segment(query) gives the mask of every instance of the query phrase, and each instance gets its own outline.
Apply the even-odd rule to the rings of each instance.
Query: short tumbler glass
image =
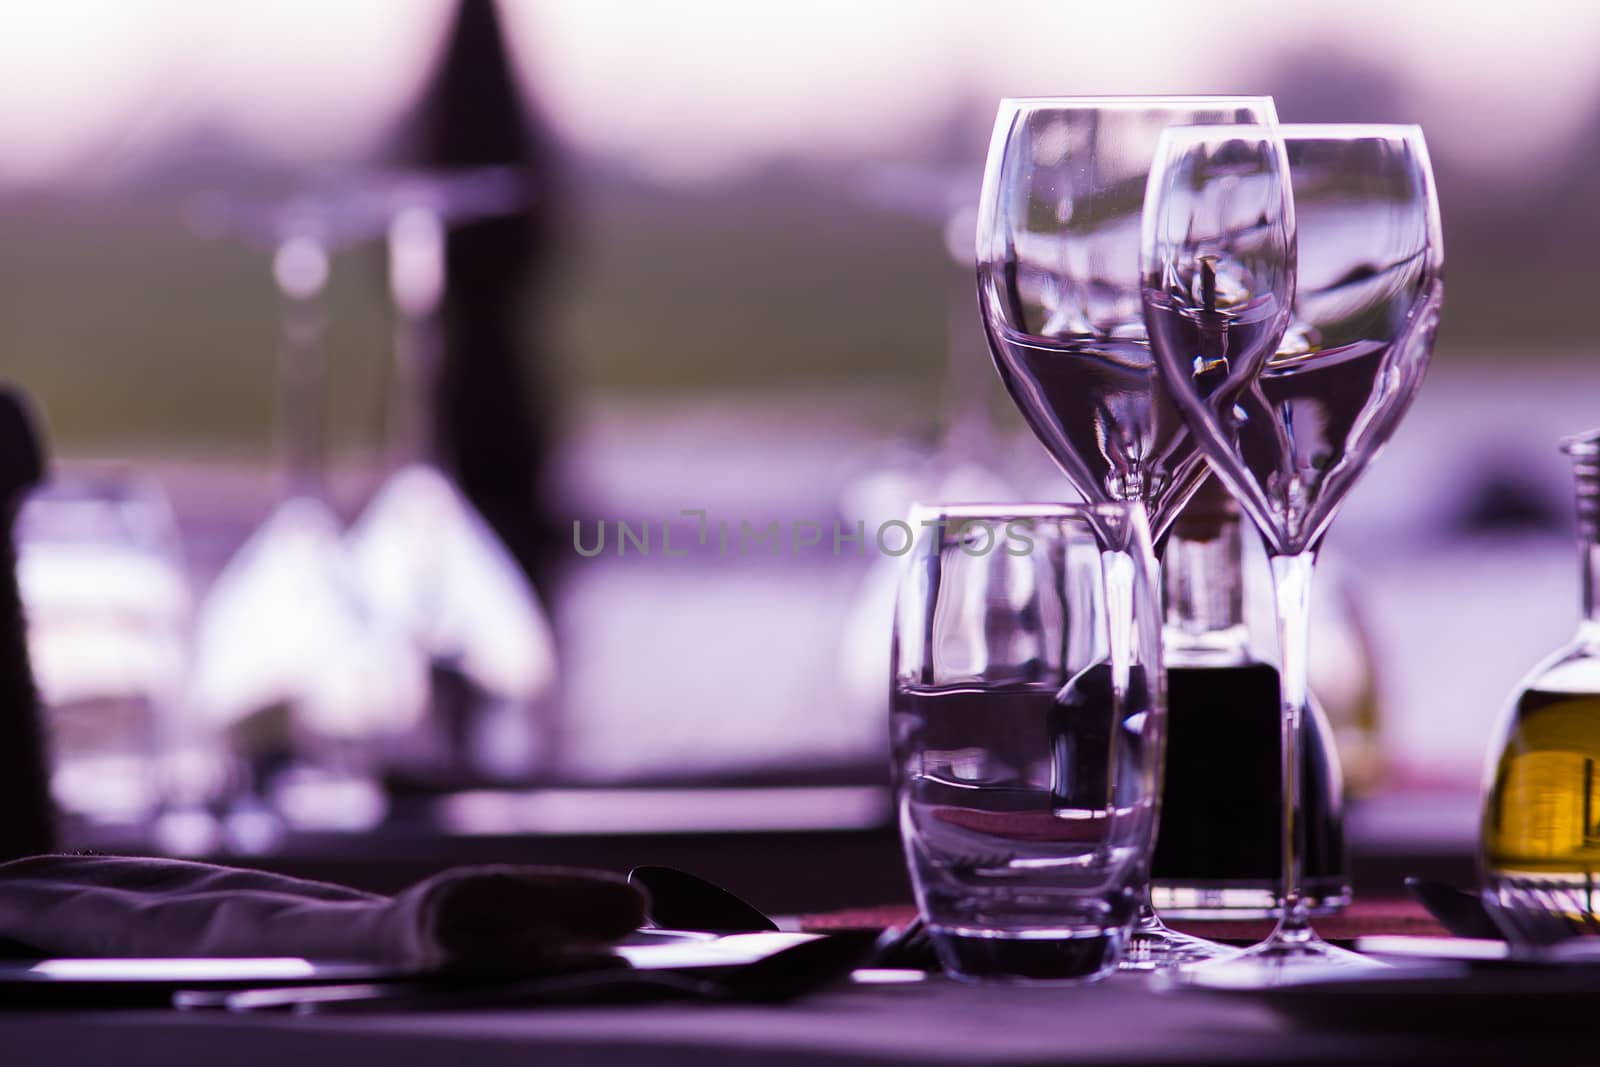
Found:
[[[921,506],[911,515],[915,535],[899,591],[893,647],[891,736],[900,828],[917,903],[946,971],[959,979],[1022,982],[1072,982],[1098,979],[1117,967],[1145,884],[1156,824],[1166,724],[1155,564],[1144,510],[1136,504],[1035,505]]]

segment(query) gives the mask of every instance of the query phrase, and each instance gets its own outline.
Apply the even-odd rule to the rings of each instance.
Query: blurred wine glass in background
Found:
[[[244,778],[235,844],[249,851],[270,846],[274,813],[296,827],[351,830],[375,826],[387,812],[387,797],[378,779],[381,742],[412,726],[423,715],[426,686],[422,663],[405,634],[376,622],[362,600],[340,521],[328,501],[322,450],[324,296],[334,250],[377,236],[385,223],[381,205],[352,187],[353,179],[271,201],[214,195],[195,204],[194,220],[203,233],[238,236],[270,251],[281,311],[277,421],[281,486],[279,503],[220,572],[198,614],[189,702],[195,713],[228,734]]]
[[[955,503],[1005,500],[1013,496],[1011,470],[1002,451],[989,406],[993,385],[982,337],[972,313],[973,234],[982,172],[971,166],[938,166],[903,163],[868,169],[858,187],[858,195],[867,206],[912,217],[938,231],[943,249],[956,270],[947,271],[948,287],[945,299],[946,341],[943,369],[943,404],[937,440],[900,494],[885,494],[878,507],[861,504],[862,492],[879,483],[869,476],[847,489],[846,502],[873,518],[904,518],[908,507],[917,499]]]
[[[1014,465],[1005,454],[988,404],[994,388],[980,329],[972,313],[973,234],[981,172],[970,166],[941,166],[901,163],[870,168],[855,190],[864,204],[879,210],[909,216],[937,230],[951,265],[944,304],[946,336],[943,371],[943,405],[934,442],[925,448],[881,448],[865,459],[866,468],[846,482],[838,507],[848,521],[862,520],[871,532],[889,520],[904,521],[914,504],[936,502],[950,504],[990,503],[1018,499]],[[840,670],[864,707],[888,708],[880,679],[889,669],[889,648],[879,637],[891,624],[902,565],[900,557],[879,554],[863,576],[845,618]]]
[[[428,713],[417,729],[391,746],[387,761],[400,775],[454,783],[526,779],[554,750],[550,698],[555,676],[555,651],[546,612],[527,576],[505,545],[438,463],[433,428],[442,346],[440,310],[447,286],[446,234],[449,226],[521,209],[528,192],[525,178],[513,167],[481,167],[454,173],[396,175],[390,184],[387,236],[389,289],[395,314],[395,377],[388,438],[391,471],[349,533],[348,542],[361,595],[384,629],[406,634],[427,662],[430,679]]]

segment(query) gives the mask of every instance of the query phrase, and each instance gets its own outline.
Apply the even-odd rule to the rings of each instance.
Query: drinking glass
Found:
[[[934,506],[915,509],[911,521],[919,533],[902,576],[893,641],[891,738],[900,827],[919,908],[945,969],[958,978],[1015,981],[1092,981],[1115,969],[1124,951],[1145,885],[1157,814],[1165,716],[1155,565],[1144,510],[1136,504]],[[1119,640],[1117,614],[1133,618],[1132,640]],[[1126,566],[1104,567],[1107,552]]]
[[[188,653],[190,589],[171,509],[159,484],[149,479],[108,472],[60,476],[30,496],[21,510],[16,527],[18,585],[27,619],[29,656],[45,715],[53,764],[51,788],[56,807],[73,822],[147,827],[173,797],[186,793],[173,778],[190,764],[184,758],[196,747],[176,708]]]
[[[1085,500],[1142,502],[1158,542],[1206,474],[1205,463],[1158,381],[1141,308],[1139,249],[1145,187],[1158,140],[1169,125],[1276,123],[1273,101],[1263,96],[1217,97],[1070,97],[1003,100],[997,114],[979,206],[976,253],[979,307],[999,375],[1036,436]],[[1167,930],[1146,899],[1127,965],[1141,968],[1208,958],[1222,953],[1220,946]]]
[[[1188,975],[1196,981],[1246,985],[1275,984],[1330,965],[1357,966],[1371,961],[1325,944],[1312,930],[1302,885],[1304,843],[1299,751],[1306,712],[1309,593],[1316,554],[1340,501],[1392,433],[1419,386],[1432,347],[1442,293],[1442,250],[1436,193],[1422,133],[1415,126],[1289,126],[1252,130],[1222,127],[1173,129],[1165,134],[1148,182],[1142,256],[1145,312],[1164,383],[1211,465],[1255,522],[1267,548],[1274,578],[1283,669],[1284,864],[1278,926],[1267,940],[1237,957],[1196,966]]]

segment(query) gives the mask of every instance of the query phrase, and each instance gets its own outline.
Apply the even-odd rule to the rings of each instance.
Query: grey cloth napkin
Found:
[[[0,938],[43,956],[106,957],[242,957],[286,956],[420,967],[545,964],[567,957],[594,955],[641,925],[647,909],[643,895],[619,876],[597,871],[527,866],[484,866],[447,870],[393,897],[265,872],[168,859],[50,854],[0,864]]]

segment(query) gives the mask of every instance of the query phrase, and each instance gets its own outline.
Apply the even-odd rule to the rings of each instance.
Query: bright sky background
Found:
[[[722,176],[776,156],[815,152],[883,158],[915,153],[960,102],[1010,95],[1085,92],[1260,90],[1279,57],[1331,44],[1382,69],[1403,85],[1439,156],[1502,175],[1529,168],[1529,152],[1558,154],[1578,129],[1594,130],[1593,108],[1600,99],[1600,4],[1588,1],[1346,0],[1332,6],[1271,0],[813,0],[801,4],[740,0],[508,0],[503,7],[527,75],[549,116],[572,143],[659,177],[685,181]],[[74,177],[107,178],[197,125],[219,127],[260,150],[290,158],[358,157],[413,92],[451,9],[447,0],[282,0],[237,5],[205,0],[53,0],[0,5],[0,182],[38,184]]]

